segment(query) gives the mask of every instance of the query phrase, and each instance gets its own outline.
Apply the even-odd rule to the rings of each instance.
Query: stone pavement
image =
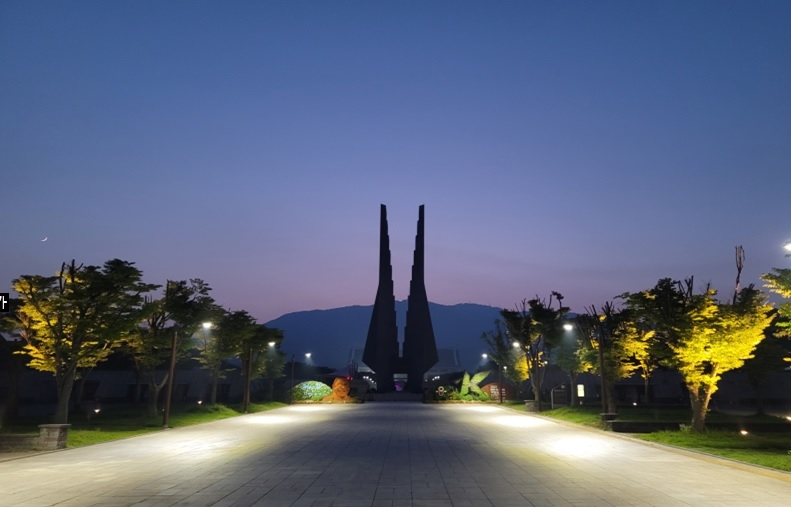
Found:
[[[297,405],[272,411],[76,449],[27,456],[0,462],[0,505],[41,507],[138,506],[350,506],[503,507],[512,506],[778,506],[791,504],[791,475],[699,457],[594,431],[577,428],[492,405],[431,405],[381,402],[358,405]]]

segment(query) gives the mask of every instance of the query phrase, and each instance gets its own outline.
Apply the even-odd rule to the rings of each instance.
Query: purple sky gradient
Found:
[[[746,248],[745,284],[775,266],[790,266],[780,246],[791,237],[791,3],[786,1],[568,2],[186,2],[5,2],[0,3],[0,201],[4,213],[0,249],[0,292],[19,274],[53,274],[64,260],[98,264],[115,257],[136,262],[149,282],[196,277],[208,281],[220,305],[250,311],[261,323],[292,311],[373,304],[377,281],[379,203],[388,205],[396,298],[407,298],[419,204],[426,204],[426,286],[430,301],[445,304],[471,302],[511,308],[523,299],[560,290],[573,310],[604,303],[619,293],[651,288],[659,278],[693,276],[728,293],[734,288],[734,245]]]

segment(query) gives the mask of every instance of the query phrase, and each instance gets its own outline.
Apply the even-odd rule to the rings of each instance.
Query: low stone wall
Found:
[[[39,425],[40,433],[39,435],[38,450],[53,450],[66,448],[66,441],[70,424],[44,424]]]
[[[34,450],[37,449],[39,439],[39,435],[17,434],[0,434],[0,452],[10,452]]]
[[[54,450],[66,448],[66,441],[70,424],[44,424],[39,426],[39,435],[25,434],[0,434],[0,452],[22,451],[31,450]]]

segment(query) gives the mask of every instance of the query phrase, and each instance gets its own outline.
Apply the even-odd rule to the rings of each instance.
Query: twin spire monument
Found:
[[[403,354],[400,355],[396,320],[395,301],[388,230],[386,206],[381,204],[380,215],[380,234],[379,279],[377,292],[363,355],[363,362],[375,372],[378,392],[391,392],[395,390],[394,374],[407,374],[405,390],[411,392],[422,392],[423,378],[426,372],[439,361],[424,281],[424,205],[420,206],[407,312],[403,346]]]

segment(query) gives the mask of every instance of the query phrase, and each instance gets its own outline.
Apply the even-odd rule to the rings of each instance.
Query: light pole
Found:
[[[292,354],[291,363],[291,387],[290,391],[289,404],[293,404],[294,384],[295,362],[295,354]],[[305,354],[306,359],[311,359],[311,353],[309,352]]]
[[[498,368],[498,371],[500,375],[499,384],[499,404],[502,404],[503,402],[504,395],[504,391],[502,383],[502,373],[503,371],[507,371],[507,366],[502,366],[502,368]]]
[[[176,353],[178,337],[178,332],[174,330],[171,342],[171,347],[168,378],[166,390],[166,395],[162,425],[165,430],[169,427],[170,408],[172,395],[173,379],[175,373]]]
[[[167,429],[169,425],[169,420],[173,386],[174,382],[176,358],[178,339],[178,331],[174,330],[171,342],[171,347],[168,378],[166,390],[166,396],[162,424],[163,428]],[[211,322],[204,322],[201,326],[207,331],[212,326]]]
[[[502,374],[502,371],[507,367],[502,367],[499,363],[492,358],[491,361],[497,366],[498,374],[498,381],[497,386],[498,384],[499,403],[502,404],[503,402]],[[482,357],[485,360],[489,358],[488,354],[484,353],[483,352]]]
[[[569,402],[572,406],[576,406],[578,403],[578,397],[577,386],[575,385],[576,379],[576,366],[568,370],[570,397]],[[570,334],[573,341],[574,337],[571,333],[574,329],[574,325],[567,322],[562,325],[565,332],[563,340],[568,345],[568,340],[567,338]],[[573,343],[570,345],[576,348]]]
[[[248,355],[247,362],[245,370],[245,388],[243,398],[243,413],[248,413],[249,406],[250,400],[251,380],[253,357],[253,347],[251,343],[248,351]]]
[[[601,327],[601,323],[599,323],[598,334],[599,341],[598,348],[598,354],[600,374],[602,418],[607,416],[603,415],[609,413],[606,392],[606,378],[604,366],[604,333]]]

